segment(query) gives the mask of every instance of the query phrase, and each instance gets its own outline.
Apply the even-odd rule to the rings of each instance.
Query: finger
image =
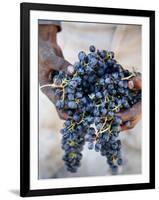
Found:
[[[129,89],[134,90],[141,90],[142,86],[142,81],[141,76],[135,76],[137,77],[133,77],[128,83],[128,85]]]
[[[74,72],[74,68],[69,62],[64,59],[60,57],[56,56],[56,57],[46,60],[45,61],[45,65],[46,65],[51,69],[57,71],[63,71],[67,74],[68,74],[72,75]]]
[[[63,58],[56,55],[56,53],[55,49],[51,47],[49,43],[43,42],[39,42],[39,58],[40,64],[44,65],[45,67],[50,69],[52,70],[59,71],[61,70],[68,74],[72,74],[74,73],[74,69],[72,65],[67,61]]]
[[[56,96],[55,96],[53,91],[51,87],[43,87],[45,88],[41,88],[41,91],[48,97],[51,102],[55,104],[57,100]]]
[[[120,132],[134,128],[139,121],[139,119],[136,119],[132,121],[128,121],[128,123],[126,123],[120,126]]]
[[[60,118],[61,119],[66,120],[68,117],[67,113],[57,109],[58,114]]]
[[[56,55],[62,58],[64,58],[64,56],[60,47],[56,45],[56,47],[54,44],[52,48],[54,48]]]
[[[135,111],[131,112],[131,109],[129,109],[125,111],[120,113],[116,113],[116,116],[119,116],[122,120],[122,122],[124,122],[132,120],[136,115]]]
[[[54,94],[54,93],[50,87],[45,87],[47,88],[43,88],[42,91],[46,96],[47,94],[47,96],[52,103],[55,104],[56,104],[56,103],[59,98],[55,95]],[[67,113],[56,108],[58,114],[61,119],[66,120],[68,117]]]
[[[139,102],[137,103],[132,106],[133,107],[123,112],[117,113],[116,112],[116,116],[117,116],[121,117],[122,121],[122,122],[131,121],[135,119],[139,116],[141,116],[141,102]]]

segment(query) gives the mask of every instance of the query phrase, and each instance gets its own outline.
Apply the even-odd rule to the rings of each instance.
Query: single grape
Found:
[[[91,45],[89,48],[90,52],[95,52],[95,50],[96,50],[94,45]]]

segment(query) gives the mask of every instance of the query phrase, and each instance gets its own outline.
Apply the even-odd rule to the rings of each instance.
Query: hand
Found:
[[[137,102],[139,103],[134,104],[131,108],[123,112],[117,113],[116,115],[121,117],[123,123],[122,124],[120,128],[120,131],[123,131],[134,128],[136,124],[140,121],[141,117],[141,102]],[[141,76],[135,76],[137,77],[133,77],[128,83],[128,85],[129,89],[134,90],[141,90],[142,85]]]
[[[69,62],[64,59],[61,48],[58,46],[56,41],[57,27],[54,25],[39,25],[39,80],[40,86],[46,85],[51,83],[51,80],[49,78],[50,74],[51,74],[55,71],[63,71],[66,73],[71,74],[75,71],[73,67]],[[55,96],[51,87],[43,87],[45,88],[41,88],[42,92],[55,104],[57,100]],[[67,117],[66,113],[58,110],[57,111],[61,119],[66,119]]]

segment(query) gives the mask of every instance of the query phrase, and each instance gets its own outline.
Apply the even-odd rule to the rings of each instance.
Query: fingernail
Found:
[[[128,84],[129,88],[132,89],[134,88],[134,82],[133,81],[129,81]]]
[[[74,67],[71,65],[70,64],[67,68],[67,70],[69,74],[73,74],[74,72]]]

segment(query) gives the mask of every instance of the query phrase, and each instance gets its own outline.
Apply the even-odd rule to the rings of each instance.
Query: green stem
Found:
[[[46,87],[59,88],[63,88],[63,86],[62,85],[50,84],[47,84],[43,85],[39,88],[41,89]]]
[[[83,113],[82,120],[81,118],[80,122],[76,123],[78,124],[82,123],[85,118],[84,114]]]
[[[121,80],[128,80],[133,77],[136,76],[135,73],[132,73],[130,76],[122,78]]]
[[[120,105],[116,106],[116,107],[111,110],[114,111],[118,108],[120,108],[121,105]]]

